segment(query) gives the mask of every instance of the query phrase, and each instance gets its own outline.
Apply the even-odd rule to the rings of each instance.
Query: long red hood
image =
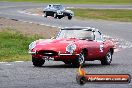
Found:
[[[33,49],[37,51],[42,50],[49,50],[62,51],[66,51],[66,48],[69,44],[73,43],[77,45],[76,42],[81,41],[78,39],[72,38],[66,39],[68,38],[65,38],[61,39],[43,39],[37,40],[36,47]]]

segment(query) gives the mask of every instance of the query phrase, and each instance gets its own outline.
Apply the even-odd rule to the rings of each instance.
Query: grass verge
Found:
[[[31,57],[28,53],[28,45],[33,41],[40,38],[40,37],[36,35],[28,36],[16,31],[9,29],[5,30],[0,32],[0,42],[1,40],[0,45],[0,49],[1,47],[0,52],[0,62],[4,62],[19,61],[26,61],[31,60]]]
[[[122,10],[116,9],[72,9],[75,13],[75,17],[85,19],[85,18],[92,19],[101,19],[106,20],[119,21],[128,22],[132,22],[132,10],[126,10],[120,9]]]
[[[11,1],[16,2],[35,2],[48,3],[59,3],[72,4],[132,4],[132,0],[0,0],[3,1],[9,1],[13,2]]]

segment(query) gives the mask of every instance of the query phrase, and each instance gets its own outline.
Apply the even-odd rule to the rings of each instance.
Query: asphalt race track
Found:
[[[42,67],[38,67],[38,68],[33,66],[31,61],[27,61],[29,62],[10,62],[0,63],[0,88],[81,88],[79,87],[86,88],[132,88],[132,83],[126,84],[86,84],[83,86],[78,85],[76,82],[76,77],[77,69],[75,68],[71,68],[71,66],[66,65],[65,66],[63,62],[54,62],[52,61],[44,63],[46,64]],[[58,20],[60,19],[45,18],[41,16],[29,15],[19,12],[26,9],[35,8],[40,8],[46,5],[41,4],[25,3],[18,3],[0,2],[0,17],[3,17],[11,19],[15,19],[26,22],[31,22],[36,23],[42,25],[52,26],[59,27],[83,26],[85,27],[87,26],[94,27],[99,29],[105,34],[111,36],[115,38],[121,39],[124,41],[128,41],[129,45],[127,46],[132,46],[132,23],[130,22],[116,22],[112,21],[96,20],[83,20],[85,21],[75,19],[71,20],[70,21],[64,18],[65,19]],[[120,51],[121,52],[116,52],[113,56],[113,60],[111,65],[109,66],[102,66],[99,61],[89,62],[86,63],[84,67],[86,69],[87,73],[94,74],[98,73],[103,74],[111,74],[109,73],[116,74],[128,74],[132,75],[132,47],[125,47],[125,48]],[[68,7],[81,8],[86,8],[113,9],[117,8],[118,9],[132,9],[132,5],[108,5],[110,6],[104,5],[70,5],[64,5]]]

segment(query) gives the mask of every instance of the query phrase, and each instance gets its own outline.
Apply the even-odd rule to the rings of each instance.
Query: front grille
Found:
[[[43,50],[42,50],[37,53],[44,56],[57,56],[59,54],[55,51]]]

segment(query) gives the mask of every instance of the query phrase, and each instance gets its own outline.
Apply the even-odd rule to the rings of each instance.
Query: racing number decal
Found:
[[[102,45],[100,45],[100,52],[104,52],[103,51],[104,46]]]

